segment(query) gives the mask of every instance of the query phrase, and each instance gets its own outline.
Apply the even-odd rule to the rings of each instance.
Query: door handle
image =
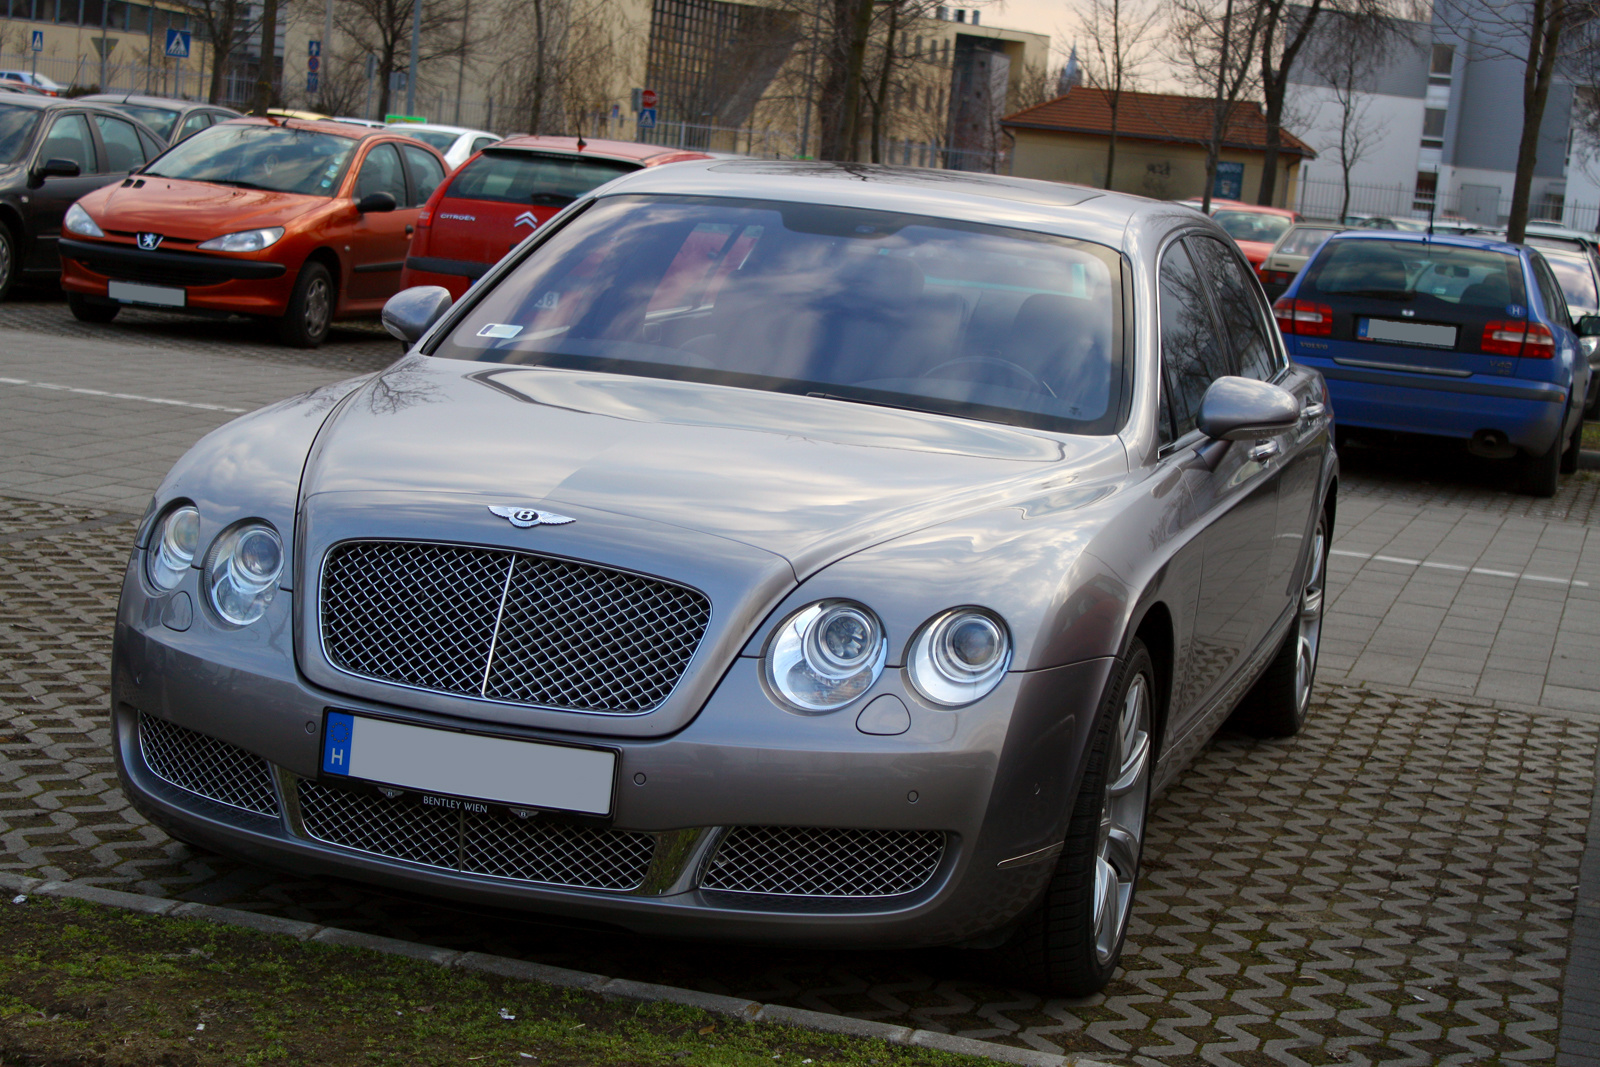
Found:
[[[414,235],[414,226],[411,224],[407,224],[405,228],[405,232],[408,237]]]
[[[1248,458],[1253,461],[1264,462],[1278,455],[1281,449],[1277,440],[1258,441],[1249,451]]]

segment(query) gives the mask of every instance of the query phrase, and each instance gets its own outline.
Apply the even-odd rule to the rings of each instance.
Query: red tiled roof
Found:
[[[1118,136],[1144,140],[1203,144],[1209,140],[1213,119],[1212,102],[1209,98],[1125,91],[1121,95],[1118,117]],[[1004,127],[1038,129],[1095,135],[1109,135],[1112,126],[1108,92],[1101,89],[1078,86],[1065,95],[1007,116],[1001,121]],[[1266,120],[1261,106],[1252,100],[1235,104],[1224,134],[1223,147],[1259,151],[1266,147]],[[1281,131],[1281,152],[1312,158],[1316,152],[1286,129]]]

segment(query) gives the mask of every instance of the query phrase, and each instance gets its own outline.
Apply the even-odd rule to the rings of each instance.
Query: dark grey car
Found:
[[[158,134],[166,145],[171,145],[215,124],[241,117],[241,113],[229,108],[202,102],[130,93],[104,93],[85,96],[79,99],[100,103],[124,112],[144,123]]]
[[[585,195],[500,263],[453,309],[443,289],[409,289],[391,300],[385,322],[416,346],[388,371],[261,409],[210,435],[176,466],[155,496],[126,575],[115,641],[112,707],[117,762],[134,803],[180,839],[279,866],[676,935],[855,946],[957,944],[1000,950],[1038,987],[1078,995],[1103,987],[1120,958],[1150,803],[1228,717],[1265,736],[1293,735],[1304,721],[1315,664],[1337,466],[1321,377],[1289,363],[1258,284],[1222,230],[1187,208],[1092,190],[999,177],[822,164],[711,161],[638,172]]]

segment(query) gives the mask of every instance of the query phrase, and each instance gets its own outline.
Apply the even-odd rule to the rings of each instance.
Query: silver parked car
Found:
[[[291,399],[237,420],[198,443],[159,487],[128,567],[116,630],[112,705],[117,765],[138,808],[182,840],[282,867],[682,936],[856,946],[958,944],[1000,951],[1038,988],[1082,995],[1107,983],[1123,948],[1152,795],[1172,781],[1225,719],[1273,737],[1299,730],[1313,684],[1337,465],[1321,377],[1289,362],[1258,284],[1222,229],[1188,208],[1082,188],[990,176],[824,164],[716,160],[638,171],[586,194],[501,261],[453,308],[444,289],[412,288],[390,300],[385,323],[415,347],[384,373]]]

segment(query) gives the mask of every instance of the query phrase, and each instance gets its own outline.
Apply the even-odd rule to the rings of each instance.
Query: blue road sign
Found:
[[[318,40],[308,40],[308,55],[311,57],[320,57],[321,42]]]
[[[36,52],[42,51],[44,47],[43,30],[33,30],[31,36],[31,49]]]
[[[319,77],[318,73],[312,72],[307,74],[307,87],[306,91],[309,93],[315,93],[319,91]]]
[[[654,108],[643,108],[639,110],[638,121],[638,127],[646,129],[655,128],[657,124],[657,110]]]
[[[308,58],[308,72],[315,73],[320,70],[320,58],[314,55]]]
[[[186,58],[190,57],[191,36],[190,32],[173,29],[167,29],[165,56],[175,58]]]

